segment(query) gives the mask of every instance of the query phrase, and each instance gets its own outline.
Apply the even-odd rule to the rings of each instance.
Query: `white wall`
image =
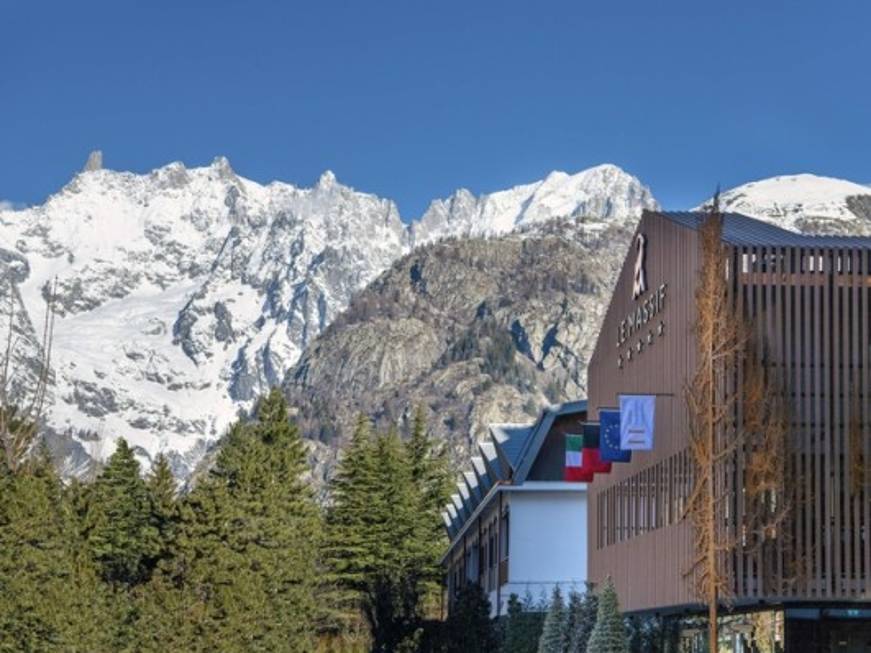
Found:
[[[515,593],[523,599],[528,590],[535,601],[550,594],[557,582],[565,593],[574,586],[582,592],[587,578],[587,491],[565,491],[561,492],[521,489],[510,492],[510,506],[509,583],[501,588],[502,615],[510,594]],[[491,599],[495,604],[495,592]]]

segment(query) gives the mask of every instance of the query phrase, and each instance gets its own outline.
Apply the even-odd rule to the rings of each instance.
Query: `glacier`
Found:
[[[178,478],[188,477],[233,419],[261,393],[279,382],[309,344],[349,303],[352,296],[412,248],[450,236],[497,235],[559,217],[594,217],[606,220],[637,220],[642,210],[658,206],[648,189],[638,179],[610,164],[572,174],[554,172],[541,181],[476,197],[466,189],[433,203],[420,219],[404,223],[394,202],[344,186],[327,170],[310,189],[278,181],[263,185],[236,174],[226,158],[218,157],[209,166],[189,168],[177,161],[144,174],[110,170],[91,164],[41,205],[16,210],[0,208],[0,282],[4,297],[0,335],[5,340],[12,315],[16,346],[12,356],[20,393],[28,388],[40,350],[40,325],[49,300],[55,313],[51,383],[46,419],[50,448],[67,476],[85,476],[114,450],[115,440],[124,436],[146,468],[158,453],[166,454]]]

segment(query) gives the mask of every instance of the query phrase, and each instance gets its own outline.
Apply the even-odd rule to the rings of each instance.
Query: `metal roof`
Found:
[[[515,468],[515,482],[519,484],[524,482],[552,425],[556,418],[563,415],[587,411],[587,400],[580,400],[550,406],[543,411],[527,441],[520,457],[519,463]]]
[[[471,461],[474,472],[478,479],[480,484],[480,489],[482,496],[492,486],[493,480],[490,476],[487,471],[486,465],[482,456],[478,455],[471,458]]]
[[[451,536],[460,531],[482,503],[489,501],[490,491],[499,481],[508,481],[515,486],[523,483],[555,419],[562,415],[587,411],[586,399],[551,406],[543,410],[534,424],[494,424],[489,427],[490,439],[479,443],[478,447],[480,455],[472,457],[472,470],[463,472],[457,482],[457,493],[451,496],[451,501],[446,508],[450,522],[447,528]],[[507,461],[509,467],[503,467],[501,461]]]
[[[782,246],[828,248],[871,248],[871,238],[858,236],[810,235],[790,231],[761,220],[737,213],[723,213],[723,241],[739,246]],[[704,212],[655,212],[648,212],[661,216],[687,228],[698,230],[708,214]]]
[[[477,476],[474,471],[464,471],[463,474],[464,479],[470,493],[476,503],[480,501],[482,497],[480,484]]]
[[[492,478],[494,483],[504,478],[503,470],[499,459],[495,444],[491,441],[479,442],[479,450],[485,463],[487,469],[488,475]]]
[[[529,438],[533,432],[533,425],[525,424],[490,424],[489,429],[492,437],[498,448],[502,452],[509,463],[512,469],[516,469],[522,455],[526,447]]]

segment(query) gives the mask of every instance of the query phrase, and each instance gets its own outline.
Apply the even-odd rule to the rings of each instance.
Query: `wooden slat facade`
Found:
[[[869,342],[871,323],[871,252],[866,248],[849,249],[829,247],[819,238],[820,246],[731,246],[728,273],[735,310],[749,319],[758,356],[786,393],[789,407],[789,463],[796,480],[788,498],[793,508],[773,547],[736,553],[728,558],[736,604],[811,602],[871,602],[871,548],[867,462],[871,460]],[[684,389],[695,368],[694,296],[699,258],[697,232],[658,214],[645,213],[638,230],[647,237],[646,269],[649,292],[666,284],[666,307],[624,343],[618,345],[621,322],[646,298],[633,299],[634,251],[629,255],[617,283],[588,372],[590,419],[597,420],[599,408],[616,407],[619,393],[657,394],[654,451],[634,452],[631,464],[614,464],[612,474],[597,477],[589,490],[589,534],[590,578],[596,583],[611,574],[625,609],[632,611],[680,609],[697,605],[692,579],[684,576],[692,556],[692,525],[680,516],[691,486],[692,465],[687,450],[689,431]],[[720,468],[716,484],[729,500],[729,521],[720,526],[737,539],[744,508],[742,494],[745,454],[741,449]],[[860,484],[853,481],[858,444],[865,461]],[[729,389],[741,388],[742,379],[738,371]],[[739,401],[736,419],[741,420]]]

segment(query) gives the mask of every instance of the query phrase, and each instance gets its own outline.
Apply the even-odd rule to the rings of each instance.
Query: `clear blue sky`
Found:
[[[537,179],[554,169],[573,171],[610,161],[639,176],[666,207],[683,208],[704,199],[718,182],[727,187],[759,177],[806,171],[871,183],[871,2],[659,1],[483,2],[476,1],[230,2],[45,2],[14,0],[0,4],[0,199],[36,203],[65,183],[94,147],[103,149],[108,168],[145,171],[173,160],[199,166],[224,153],[240,174],[261,181],[280,179],[308,186],[328,167],[346,184],[397,200],[404,218],[418,217],[430,199],[447,195],[460,185],[482,193]]]

